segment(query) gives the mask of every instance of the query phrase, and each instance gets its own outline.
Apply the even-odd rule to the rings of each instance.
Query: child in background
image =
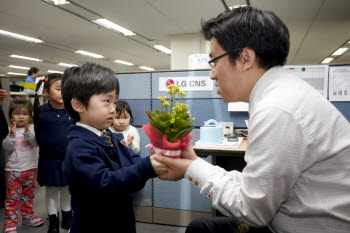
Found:
[[[70,203],[71,199],[68,188],[68,180],[63,176],[62,169],[62,164],[66,155],[68,128],[73,124],[73,120],[69,116],[64,106],[61,91],[62,74],[49,74],[37,84],[36,92],[44,82],[44,93],[49,97],[49,102],[39,107],[39,103],[38,96],[35,97],[34,112],[34,123],[37,142],[39,146],[39,155],[38,182],[40,186],[45,186],[46,196],[46,205],[49,217],[49,228],[48,233],[54,233],[59,232],[58,202],[60,196],[60,205],[62,212],[62,221],[61,228],[69,230],[72,213]]]
[[[18,209],[20,207],[24,225],[39,226],[43,225],[43,220],[39,218],[37,214],[33,210],[33,204],[34,192],[36,185],[38,162],[36,150],[37,144],[35,139],[34,128],[32,124],[28,124],[32,121],[32,106],[30,101],[18,99],[20,100],[15,100],[10,104],[9,116],[11,120],[10,132],[4,140],[3,143],[4,149],[8,151],[9,155],[8,160],[5,167],[7,184],[7,197],[5,203],[5,224],[4,222],[5,233],[17,233]]]
[[[67,149],[67,154],[63,166],[63,173],[68,176],[72,201],[72,208],[74,212],[70,233],[78,233],[115,232],[132,233],[136,232],[135,219],[133,209],[133,193],[142,189],[148,179],[167,172],[167,168],[154,160],[154,155],[143,158],[136,154],[128,147],[122,134],[114,134],[108,129],[115,117],[116,103],[119,93],[119,83],[114,73],[111,69],[95,64],[87,63],[80,67],[72,67],[65,70],[62,82],[62,93],[65,106],[71,117],[78,121],[76,125],[71,126],[69,130],[69,143]]]
[[[139,153],[140,149],[140,137],[138,132],[136,128],[131,125],[133,122],[133,116],[130,107],[128,103],[121,100],[117,102],[116,107],[116,116],[113,120],[112,127],[111,125],[110,130],[114,133],[122,133],[124,137],[126,140],[128,147],[132,149],[135,153]]]

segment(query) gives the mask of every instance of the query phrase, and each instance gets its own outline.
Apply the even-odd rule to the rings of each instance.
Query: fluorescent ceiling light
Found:
[[[245,7],[248,5],[234,5],[233,7],[229,7],[230,9],[231,10],[235,8]]]
[[[50,3],[54,3],[52,4],[57,5],[69,4],[70,2],[66,0],[43,0]]]
[[[172,52],[173,51],[161,45],[154,45],[153,47],[158,50],[167,54],[171,54]]]
[[[0,30],[0,35],[2,35],[18,39],[27,41],[36,43],[40,43],[44,42],[44,41],[34,38],[18,34],[2,30]]]
[[[10,68],[21,69],[28,70],[31,68],[27,67],[13,65],[9,65]]]
[[[77,53],[82,54],[83,55],[92,57],[97,58],[103,58],[103,56],[101,55],[89,52],[80,50],[79,50],[74,53]]]
[[[339,56],[343,54],[349,50],[349,48],[340,48],[336,50],[332,55],[333,56]]]
[[[141,66],[138,68],[150,71],[153,71],[154,69],[150,67],[145,66]]]
[[[10,55],[10,57],[22,59],[35,61],[40,62],[44,61],[43,60],[35,58],[28,57],[17,55]]]
[[[7,73],[7,74],[14,75],[27,76],[27,74],[22,73],[8,72]]]
[[[60,71],[50,70],[48,70],[48,73],[58,73],[63,74],[65,72]]]
[[[57,64],[61,66],[69,67],[78,66],[74,64],[61,63]]]
[[[135,34],[135,33],[125,28],[110,21],[106,19],[97,19],[92,21],[108,29],[120,32],[126,36],[136,35]]]
[[[335,59],[333,58],[328,58],[324,59],[321,63],[326,64],[324,63],[329,63]]]
[[[53,0],[54,4],[57,5],[68,4],[71,2],[64,0]]]
[[[1,77],[5,77],[5,75],[4,74],[0,74]]]
[[[120,60],[115,60],[114,62],[126,65],[131,66],[135,64],[128,62]]]

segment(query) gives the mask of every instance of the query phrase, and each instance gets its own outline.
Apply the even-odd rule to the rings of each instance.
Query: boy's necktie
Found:
[[[106,131],[103,131],[101,134],[101,138],[112,146],[113,146],[113,143],[112,143],[110,134]]]
[[[111,147],[113,147],[113,144],[111,140],[111,136],[109,132],[105,131],[104,130],[101,134],[101,138],[105,141],[111,145]],[[118,163],[120,163],[118,156],[116,155],[113,149],[114,148],[111,148],[109,152],[109,157],[113,160]]]

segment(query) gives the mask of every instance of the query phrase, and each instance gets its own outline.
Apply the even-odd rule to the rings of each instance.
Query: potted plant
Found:
[[[188,105],[181,103],[182,98],[186,95],[185,92],[181,91],[179,87],[171,84],[167,86],[168,90],[167,93],[170,94],[170,104],[167,100],[166,96],[156,98],[161,102],[161,110],[157,109],[153,112],[146,109],[146,113],[150,122],[142,127],[152,143],[146,146],[151,149],[155,153],[162,151],[163,155],[172,158],[180,158],[182,149],[190,145],[190,140],[195,136],[189,133],[195,128],[191,125],[195,119],[190,114],[188,110]],[[176,95],[179,95],[179,101],[175,103]]]

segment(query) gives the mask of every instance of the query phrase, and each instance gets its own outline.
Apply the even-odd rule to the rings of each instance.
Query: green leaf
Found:
[[[194,128],[195,127],[191,127],[186,129],[185,129],[181,131],[174,137],[174,142],[176,139],[180,139],[181,140],[189,134]]]
[[[162,113],[162,111],[157,109],[155,109],[155,113],[158,115],[161,115]]]

